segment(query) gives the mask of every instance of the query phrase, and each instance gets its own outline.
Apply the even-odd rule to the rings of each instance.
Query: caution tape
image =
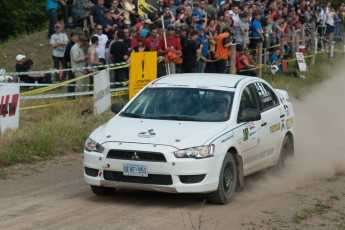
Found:
[[[59,98],[66,97],[81,96],[92,95],[93,93],[93,91],[88,91],[84,92],[77,92],[65,93],[49,94],[37,95],[21,96],[20,99],[23,100],[40,99],[46,99]],[[122,87],[120,88],[110,89],[111,94],[112,93],[114,92],[128,90],[128,87]]]
[[[20,108],[20,110],[25,110],[43,108],[50,107],[54,106],[70,104],[73,103],[86,101],[93,100],[93,96],[88,97],[78,98],[70,100],[62,101],[51,103],[40,105],[31,106]],[[119,91],[111,93],[110,95],[113,97],[128,95],[128,90],[123,90],[125,91]]]
[[[24,92],[20,94],[21,96],[32,95],[41,93],[58,88],[72,82],[83,79],[84,78],[94,75],[100,72],[101,71],[97,71],[78,77],[77,77],[73,79],[67,80],[63,82],[55,84],[42,88],[41,88],[34,90],[26,92]],[[115,67],[110,68],[113,69],[118,69],[126,67],[130,66],[129,65],[128,63],[127,65]]]

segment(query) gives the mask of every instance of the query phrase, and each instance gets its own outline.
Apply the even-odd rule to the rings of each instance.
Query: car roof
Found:
[[[241,75],[227,74],[202,73],[191,73],[189,74],[174,74],[165,76],[160,78],[156,80],[153,84],[157,84],[183,86],[196,86],[200,87],[205,86],[211,86],[220,87],[235,88],[241,82],[242,84],[246,82],[254,79],[254,77],[250,77]]]

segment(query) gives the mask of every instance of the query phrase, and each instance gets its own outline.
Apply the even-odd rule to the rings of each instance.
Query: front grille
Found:
[[[201,182],[204,178],[205,178],[206,174],[202,174],[198,175],[183,175],[179,176],[181,182],[186,184],[197,183]]]
[[[163,153],[151,152],[136,151],[130,150],[109,150],[108,155],[107,153],[107,158],[125,160],[143,161],[156,162],[167,162],[167,161]]]
[[[89,167],[84,167],[85,173],[89,176],[96,177],[98,174],[98,169],[88,168]]]
[[[104,170],[103,175],[105,180],[134,183],[148,184],[163,185],[172,185],[172,177],[169,175],[149,174],[148,177],[144,177],[128,176],[123,175],[123,172],[112,171],[108,171]]]

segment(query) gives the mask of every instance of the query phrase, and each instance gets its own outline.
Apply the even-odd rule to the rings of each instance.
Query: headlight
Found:
[[[209,146],[201,146],[185,149],[174,152],[175,157],[180,158],[204,158],[213,156],[214,152],[214,146],[213,144]]]
[[[93,140],[89,138],[88,138],[85,143],[84,147],[84,151],[85,150],[89,152],[93,151],[96,152],[102,153],[104,151],[104,147],[100,144]]]

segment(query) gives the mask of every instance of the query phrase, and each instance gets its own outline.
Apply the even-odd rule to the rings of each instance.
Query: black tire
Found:
[[[293,143],[290,138],[289,136],[285,136],[283,140],[282,145],[278,162],[277,167],[279,169],[280,169],[286,166],[290,158],[291,159],[293,156],[294,152],[294,148]]]
[[[99,196],[106,196],[114,194],[115,190],[116,190],[115,188],[103,187],[99,186],[91,185],[91,189],[93,192],[95,194]]]
[[[219,178],[219,183],[218,187],[216,191],[209,194],[209,199],[212,203],[221,204],[225,204],[229,203],[232,199],[236,189],[237,179],[237,173],[236,164],[233,156],[231,153],[227,153],[224,159],[220,173]]]

